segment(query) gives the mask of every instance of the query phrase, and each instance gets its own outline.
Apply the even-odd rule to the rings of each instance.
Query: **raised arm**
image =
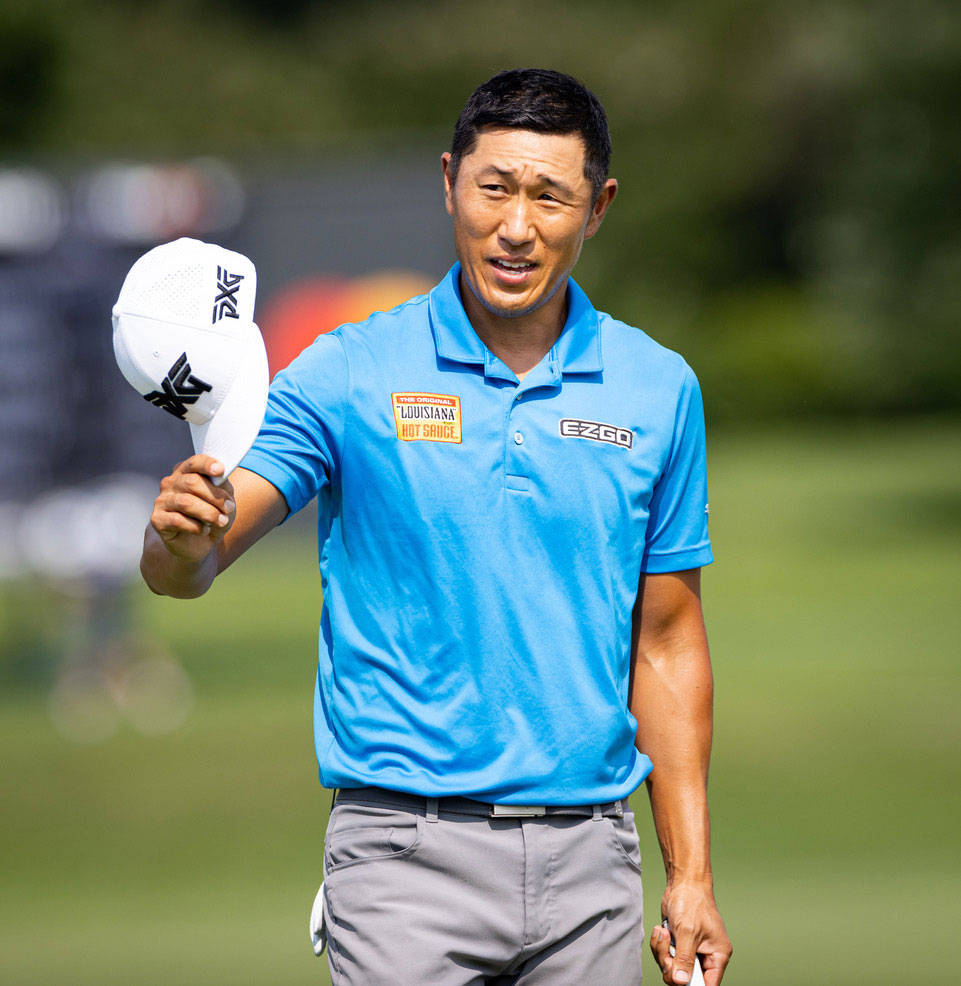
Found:
[[[666,983],[689,983],[696,953],[700,955],[706,986],[718,985],[731,955],[731,945],[714,900],[710,853],[710,825],[707,800],[707,782],[713,727],[713,680],[700,600],[700,568],[684,572],[642,576],[634,617],[633,666],[630,708],[638,723],[636,746],[652,760],[653,770],[647,781],[655,825],[665,865],[667,881],[662,903],[662,917],[667,919],[676,940],[676,959],[669,955],[669,934],[656,924],[650,943]]]
[[[223,473],[223,465],[209,456],[197,454],[182,462],[162,482],[146,531],[140,568],[144,579],[154,593],[181,598],[194,598],[206,592],[216,576],[265,534],[284,519],[288,511],[286,502],[275,486],[255,473],[238,467],[219,487],[211,481]]]

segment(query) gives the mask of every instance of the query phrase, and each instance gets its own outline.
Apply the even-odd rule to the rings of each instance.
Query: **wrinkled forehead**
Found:
[[[488,126],[479,131],[475,142],[469,153],[464,156],[462,163],[472,170],[491,169],[514,174],[520,181],[545,176],[574,185],[588,182],[585,172],[586,158],[586,144],[579,133],[554,134],[522,129]]]

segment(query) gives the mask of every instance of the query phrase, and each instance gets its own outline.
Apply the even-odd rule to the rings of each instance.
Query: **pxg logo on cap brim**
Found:
[[[251,261],[241,254],[193,239],[183,238],[154,248],[138,259],[128,273],[113,311],[113,343],[117,363],[126,380],[150,403],[189,422],[195,451],[211,455],[222,462],[227,476],[255,440],[264,417],[269,381],[267,358],[261,334],[253,319],[257,274]]]

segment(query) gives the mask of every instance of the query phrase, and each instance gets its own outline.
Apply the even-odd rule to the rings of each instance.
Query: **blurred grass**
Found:
[[[961,574],[961,422],[954,420],[880,421],[841,426],[763,429],[718,435],[710,450],[712,534],[718,561],[705,575],[704,594],[716,671],[718,708],[712,786],[717,890],[737,952],[726,982],[785,986],[816,983],[898,985],[942,976],[955,946],[961,873],[957,850],[961,802],[961,684],[957,670]],[[147,738],[127,729],[97,747],[70,746],[52,730],[38,691],[10,693],[0,705],[2,880],[0,895],[0,981],[20,984],[325,983],[327,969],[309,953],[305,919],[318,881],[328,797],[316,784],[310,722],[319,585],[310,526],[293,523],[257,547],[202,600],[183,604],[134,590],[144,629],[168,641],[187,665],[196,687],[196,707],[187,726],[169,738]],[[663,877],[643,791],[634,797],[646,860],[648,925],[656,918]],[[647,983],[660,981],[647,963]]]

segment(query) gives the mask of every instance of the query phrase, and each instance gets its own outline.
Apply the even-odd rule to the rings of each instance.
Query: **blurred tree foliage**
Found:
[[[329,153],[347,146],[377,154],[392,140],[446,143],[457,114],[472,86],[502,68],[521,65],[553,66],[583,78],[600,95],[610,114],[622,194],[598,239],[585,250],[578,275],[598,304],[684,352],[699,374],[714,418],[949,407],[961,404],[961,127],[961,13],[956,0],[782,2],[778,0],[585,0],[433,4],[418,0],[247,0],[61,1],[56,18],[43,18],[25,0],[5,0],[0,27],[18,22],[19,35],[0,30],[0,122],[6,149],[83,153],[276,155]]]
[[[42,131],[47,116],[59,95],[58,89],[61,49],[60,32],[53,17],[40,10],[9,10],[0,4],[0,150],[10,150],[31,142]]]

